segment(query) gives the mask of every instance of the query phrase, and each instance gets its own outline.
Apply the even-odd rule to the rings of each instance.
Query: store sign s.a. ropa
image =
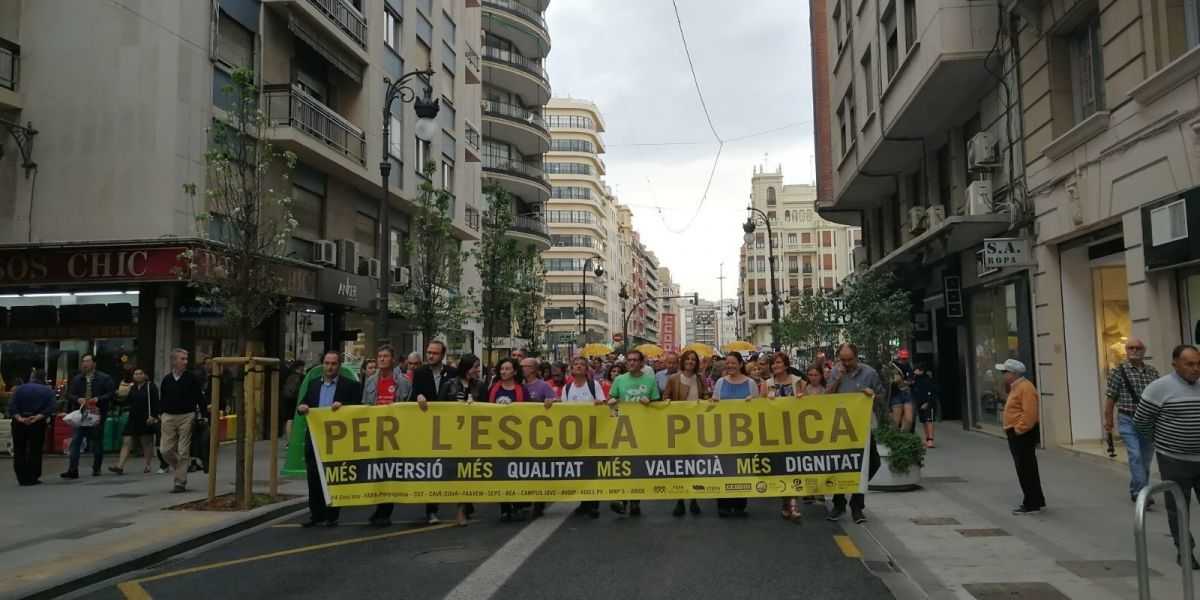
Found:
[[[988,268],[1003,268],[1033,266],[1035,262],[1032,250],[1032,244],[1030,238],[993,238],[983,240],[983,267]]]

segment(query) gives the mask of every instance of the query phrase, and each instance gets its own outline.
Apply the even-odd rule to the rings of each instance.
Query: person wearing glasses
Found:
[[[1145,362],[1146,347],[1143,341],[1133,336],[1125,341],[1126,359],[1109,372],[1106,386],[1104,412],[1104,430],[1110,434],[1116,431],[1123,441],[1127,451],[1131,478],[1129,488],[1130,499],[1135,502],[1141,489],[1149,484],[1150,463],[1155,453],[1153,437],[1139,432],[1134,427],[1133,419],[1138,404],[1146,387],[1161,376],[1155,367]]]

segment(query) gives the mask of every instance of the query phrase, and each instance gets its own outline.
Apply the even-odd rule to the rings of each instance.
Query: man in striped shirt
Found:
[[[1190,502],[1192,490],[1200,491],[1200,381],[1200,353],[1194,345],[1178,345],[1171,354],[1174,372],[1156,380],[1146,387],[1134,415],[1134,425],[1138,432],[1153,436],[1162,480],[1177,482],[1182,488],[1185,502]],[[1170,529],[1178,549],[1179,543],[1178,509],[1172,495],[1167,495],[1166,504]],[[1200,569],[1200,564],[1192,554],[1191,561],[1192,569]],[[1178,561],[1182,556],[1184,550],[1180,549]]]

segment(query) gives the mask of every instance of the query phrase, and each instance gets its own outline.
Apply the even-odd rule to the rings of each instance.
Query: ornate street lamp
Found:
[[[748,247],[754,242],[753,234],[756,228],[756,219],[767,227],[767,242],[770,282],[770,290],[772,313],[772,325],[771,338],[773,351],[779,352],[780,346],[775,334],[778,330],[780,317],[779,308],[780,302],[776,288],[775,267],[775,258],[773,250],[773,236],[769,219],[763,211],[752,206],[747,206],[747,220],[743,225],[744,239]]]

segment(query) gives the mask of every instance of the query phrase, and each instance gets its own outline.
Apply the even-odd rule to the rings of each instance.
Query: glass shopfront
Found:
[[[972,427],[1000,430],[1004,405],[1007,395],[1003,379],[993,366],[1011,358],[1019,360],[1029,368],[1028,378],[1035,378],[1032,347],[1032,329],[1027,278],[1023,275],[1016,278],[988,284],[972,289],[969,295],[970,313],[970,333],[974,359],[971,365],[971,393],[970,414]]]

